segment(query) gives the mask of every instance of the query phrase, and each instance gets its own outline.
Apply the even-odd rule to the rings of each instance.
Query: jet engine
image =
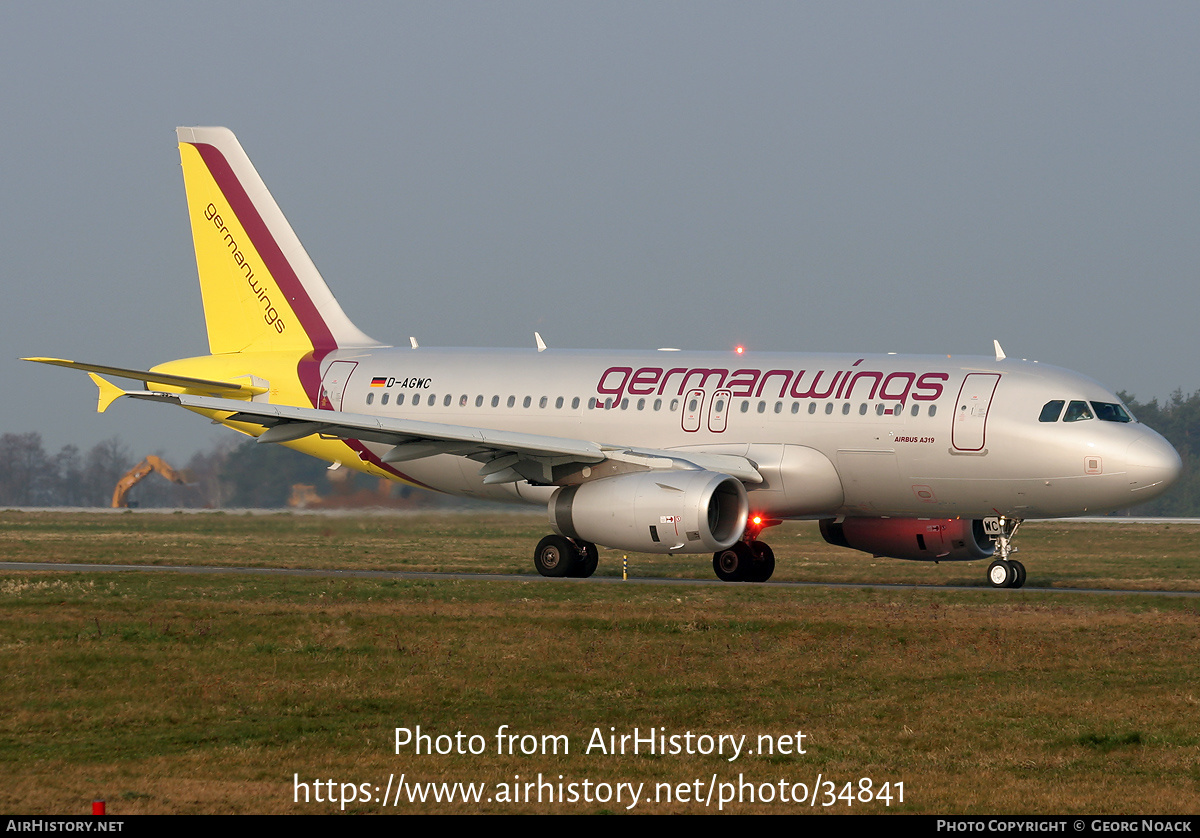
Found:
[[[749,505],[746,490],[740,481],[729,475],[702,470],[640,472],[605,478],[556,490],[548,505],[551,526],[558,534],[574,539],[598,543],[613,548],[652,553],[699,553],[726,550],[740,539],[746,527]]]
[[[994,542],[986,535],[982,520],[955,519],[846,518],[839,522],[835,519],[822,519],[819,524],[822,535],[828,543],[871,553],[876,556],[912,560],[935,561],[965,561],[992,557],[995,547]]]

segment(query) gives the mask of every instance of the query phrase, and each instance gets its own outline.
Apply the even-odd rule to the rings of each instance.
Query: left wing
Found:
[[[446,454],[465,456],[481,463],[480,474],[488,484],[524,481],[546,485],[571,485],[631,471],[701,469],[727,474],[748,484],[764,481],[753,462],[742,456],[639,448],[534,434],[256,402],[199,395],[141,391],[123,391],[119,394],[146,400],[176,404],[189,409],[227,414],[220,420],[259,425],[266,429],[256,438],[263,443],[288,442],[319,433],[322,437],[388,444],[393,447],[380,458],[387,464]]]

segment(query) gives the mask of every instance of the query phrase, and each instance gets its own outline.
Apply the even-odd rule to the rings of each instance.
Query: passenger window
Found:
[[[369,405],[373,403],[373,398],[374,394],[372,393],[368,393],[366,397],[366,403]]]
[[[523,408],[529,408],[531,404],[531,396],[526,396],[523,400]]]
[[[539,401],[539,407],[543,409],[547,407],[548,403],[548,397],[542,396]]]
[[[388,402],[388,395],[390,394],[384,393],[381,398],[381,404],[385,406]]]
[[[1086,402],[1074,400],[1069,403],[1063,419],[1064,422],[1073,422],[1087,420],[1091,420],[1093,416]]]
[[[459,405],[461,407],[466,407],[468,403],[468,395],[464,394],[460,396]]]
[[[782,412],[783,404],[782,402],[776,402],[774,409],[774,413],[778,414]]]
[[[808,408],[808,413],[811,415],[815,414],[817,406],[815,402],[810,402]]]
[[[507,407],[512,409],[515,405],[516,400],[514,395],[510,395],[507,400]]]
[[[443,401],[443,407],[449,407],[453,398],[450,394],[446,394]]]
[[[865,403],[861,403],[859,411],[860,415],[864,415],[867,413],[868,405]]]
[[[744,401],[741,403],[740,410],[743,414],[744,413],[748,412],[749,406],[749,401]]]
[[[430,393],[428,400],[428,406],[434,406],[436,402],[436,396]]]
[[[670,405],[670,411],[675,412],[678,408],[679,403],[679,399],[672,399]]]
[[[662,399],[655,399],[653,404],[653,408],[656,412],[660,410],[662,405]]]
[[[580,397],[574,397],[571,405],[572,409],[578,409],[580,405]]]
[[[1057,422],[1062,412],[1065,400],[1053,400],[1046,403],[1042,409],[1039,418],[1039,422]]]
[[[757,412],[761,414],[765,412],[766,404],[763,400],[758,403]]]
[[[484,398],[482,395],[478,395],[475,401],[475,405],[477,408],[483,405]]]
[[[844,415],[849,415],[851,406],[848,402],[843,404],[842,413]]]
[[[499,395],[494,395],[491,400],[491,407],[496,408],[499,404]]]
[[[937,408],[936,405],[930,405],[928,411],[928,416],[933,417],[936,413]]]
[[[562,409],[564,404],[564,398],[560,396],[556,398],[555,407],[557,409]]]
[[[833,413],[833,403],[830,402],[826,404],[825,411],[826,414],[829,415]]]
[[[1091,402],[1097,418],[1102,421],[1125,423],[1131,422],[1132,418],[1119,403],[1109,403]]]
[[[723,398],[719,398],[716,402],[714,408],[717,413],[723,412],[725,408],[725,401]]]

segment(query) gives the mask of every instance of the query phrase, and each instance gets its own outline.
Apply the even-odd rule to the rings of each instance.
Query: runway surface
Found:
[[[552,579],[533,574],[444,573],[429,572],[202,566],[127,565],[109,564],[0,562],[0,571],[113,572],[157,572],[204,575],[209,574],[229,574],[410,580],[449,580],[515,582],[538,582],[548,584],[618,584],[706,586],[757,585],[781,588],[836,588],[876,590],[995,591],[998,596],[1028,592],[1103,595],[1137,595],[1200,598],[1200,591],[1186,591],[1026,587],[1019,589],[996,589],[986,585],[969,586],[783,581],[760,583],[731,583],[713,579],[687,579],[640,577],[626,579],[610,576],[594,576],[586,579],[570,578]]]

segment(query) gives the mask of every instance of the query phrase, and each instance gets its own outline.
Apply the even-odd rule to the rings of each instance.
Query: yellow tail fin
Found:
[[[177,128],[177,132],[211,353],[215,355],[245,351],[320,350],[354,346],[379,346],[346,317],[232,132],[222,127]]]

